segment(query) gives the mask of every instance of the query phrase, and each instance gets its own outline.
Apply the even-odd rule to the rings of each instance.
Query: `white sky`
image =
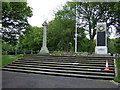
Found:
[[[69,1],[67,0],[27,0],[29,6],[33,8],[33,16],[32,17],[28,19],[28,22],[31,24],[29,25],[41,27],[43,22],[44,22],[44,20],[50,21],[54,18],[53,14],[54,16],[54,11],[58,11],[56,10],[61,9],[61,6],[65,4],[65,2]]]

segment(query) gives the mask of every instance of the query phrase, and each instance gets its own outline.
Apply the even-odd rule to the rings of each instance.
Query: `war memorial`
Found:
[[[12,63],[5,66],[4,66],[3,70],[6,71],[22,72],[26,73],[43,74],[47,75],[64,76],[72,77],[87,78],[96,79],[111,80],[113,79],[115,75],[114,62],[114,57],[112,57],[108,56],[107,45],[106,25],[106,23],[104,22],[98,22],[97,25],[97,32],[96,30],[97,35],[95,51],[95,55],[97,56],[82,56],[75,54],[77,55],[66,55],[68,54],[62,55],[53,55],[49,54],[49,50],[47,48],[47,41],[46,43],[47,38],[46,29],[47,25],[46,20],[43,24],[44,29],[43,34],[43,43],[41,49],[39,53],[35,55],[36,54],[30,55],[26,55],[21,59],[19,59]],[[106,60],[109,60],[109,69],[107,70],[105,70],[106,66]],[[108,65],[107,66],[108,68]]]
[[[109,52],[108,41],[108,31],[109,27],[107,27],[107,22],[104,21],[106,20],[100,21],[95,22],[95,39],[93,35],[93,41],[95,40],[95,47],[93,46],[94,51],[89,52],[90,51],[86,50],[87,52],[79,52],[78,47],[80,43],[85,43],[83,42],[79,42],[78,44],[78,37],[80,37],[79,30],[79,24],[76,20],[81,21],[77,19],[77,13],[78,15],[77,8],[78,10],[77,5],[76,3],[76,8],[74,7],[75,12],[74,21],[77,22],[73,24],[74,30],[74,32],[72,32],[73,37],[72,38],[72,43],[70,42],[66,42],[69,43],[68,47],[68,49],[72,47],[71,52],[63,51],[59,48],[59,50],[61,50],[60,54],[59,51],[56,53],[52,52],[50,48],[48,47],[52,47],[53,48],[55,46],[49,46],[49,44],[53,41],[51,40],[50,39],[48,44],[48,39],[52,37],[50,37],[48,37],[48,30],[51,27],[47,27],[52,23],[51,21],[49,25],[46,19],[45,21],[44,21],[41,28],[37,28],[38,30],[42,30],[35,35],[41,35],[42,37],[42,39],[38,37],[36,40],[38,40],[37,43],[32,43],[32,48],[36,45],[38,50],[37,53],[33,53],[32,49],[31,52],[31,53],[28,54],[24,52],[25,53],[20,55],[22,55],[22,58],[20,58],[7,64],[2,67],[2,71],[5,72],[13,72],[19,74],[19,73],[23,73],[27,75],[29,74],[32,75],[42,75],[60,77],[67,77],[83,79],[94,80],[108,81],[110,82],[114,80],[116,76],[117,78],[118,76],[119,70],[115,67],[117,67],[116,60],[120,57],[111,56]],[[57,41],[58,42],[66,37],[61,38],[61,37],[55,40]],[[27,33],[33,32],[32,31],[33,27],[32,29],[29,29]],[[27,34],[25,38],[23,34],[22,39],[25,39],[27,38]],[[87,44],[90,44],[90,41],[91,40],[87,38],[89,41]],[[62,42],[63,47],[65,45],[66,41],[63,44]],[[26,44],[26,48],[30,46]],[[86,29],[82,27],[81,29],[85,30]],[[17,44],[15,50],[16,51],[17,51]],[[51,33],[51,36],[53,36],[51,32],[50,31],[49,34]],[[57,32],[57,34],[61,33],[62,32]],[[67,27],[69,28],[73,27],[71,26]],[[33,41],[32,40],[31,37],[29,40]],[[70,47],[71,44],[75,44]],[[91,49],[90,46],[90,45],[89,45],[89,49]],[[33,31],[35,30],[38,31],[35,28]],[[20,42],[18,43],[21,45],[24,43],[20,44]],[[24,49],[24,44],[22,48]],[[15,55],[17,55],[17,54],[15,51]],[[86,37],[86,33],[85,32],[85,37]],[[65,30],[69,30],[71,29],[67,29]],[[66,48],[67,46],[66,44],[66,47],[63,48]],[[26,42],[29,43],[29,42],[30,41]],[[55,37],[56,33],[54,36]],[[25,42],[24,40],[22,41]],[[54,50],[56,49],[51,49]],[[42,36],[41,34],[42,32]]]

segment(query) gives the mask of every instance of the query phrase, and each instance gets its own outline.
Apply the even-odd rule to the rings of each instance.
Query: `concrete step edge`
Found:
[[[66,76],[77,77],[81,78],[81,77],[85,78],[89,78],[100,79],[106,79],[104,80],[108,79],[106,80],[111,80],[115,77],[111,76],[99,76],[87,75],[73,74],[62,73],[58,73],[52,72],[53,73],[49,72],[37,71],[26,70],[18,69],[5,68],[2,70],[7,71],[14,71],[18,72],[31,73],[42,74],[55,75]]]
[[[67,68],[69,67],[64,67],[60,66],[62,67],[49,66],[43,66],[37,65],[39,66],[35,65],[27,65],[21,64],[23,65],[16,64],[18,65],[14,64],[16,65],[12,64],[14,65],[11,64],[11,65],[8,66],[13,66],[24,67],[24,66],[28,67],[32,68],[30,67],[39,68],[47,68],[60,69],[69,70],[73,70],[80,71],[78,70],[87,71],[92,71],[97,72],[101,72],[105,73],[104,72],[110,73],[114,73],[114,70],[109,69],[111,70],[108,71],[104,71],[104,69],[99,69],[91,68],[87,67],[89,68],[78,67],[80,68],[72,67]],[[7,67],[7,66],[6,65],[6,67]]]
[[[87,71],[88,72],[84,71],[80,71],[70,70],[63,70],[53,69],[39,68],[35,68],[31,67],[33,68],[28,67],[24,67],[12,66],[8,66],[5,68],[11,68],[22,69],[33,70],[44,71],[57,72],[61,72],[62,73],[63,72],[68,73],[72,73],[83,74],[87,74],[100,75],[108,75],[112,76],[110,75],[114,76],[114,73],[108,73],[104,72],[104,73],[99,72],[95,72]]]
[[[47,66],[56,66],[69,67],[79,67],[77,68],[83,67],[96,68],[105,68],[105,66],[95,66],[89,65],[91,66],[87,65],[67,65],[55,64],[45,64],[33,63],[11,63],[12,65],[17,64],[32,65],[36,65]],[[110,65],[109,68],[114,69],[114,66],[111,67]],[[10,65],[9,63],[8,65]]]
[[[80,65],[84,66],[82,65],[87,66],[103,66],[104,68],[105,64],[92,64],[80,63],[72,63],[74,64],[70,63],[72,64],[68,63],[61,63],[57,62],[53,63],[44,62],[40,62],[43,64],[52,64],[65,65]],[[31,64],[29,63],[34,64],[38,64],[34,62],[13,62],[13,64],[18,63],[28,63]],[[109,65],[109,67],[114,67],[114,65]]]

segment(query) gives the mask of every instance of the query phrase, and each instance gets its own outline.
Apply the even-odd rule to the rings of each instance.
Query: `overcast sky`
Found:
[[[68,0],[27,0],[29,6],[33,8],[33,16],[32,17],[28,19],[28,21],[32,26],[36,26],[41,27],[43,22],[45,22],[43,21],[47,19],[47,21],[49,21],[53,19],[54,17],[54,13],[53,15],[54,11],[58,11],[56,10],[61,9],[61,6],[65,4]]]

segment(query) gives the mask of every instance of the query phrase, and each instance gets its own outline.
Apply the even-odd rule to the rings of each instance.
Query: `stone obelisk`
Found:
[[[45,22],[41,25],[44,27],[43,36],[43,40],[42,47],[40,51],[40,54],[44,54],[49,53],[49,51],[47,47],[47,36],[46,32],[47,28],[46,27],[48,26],[46,21],[43,21]]]

